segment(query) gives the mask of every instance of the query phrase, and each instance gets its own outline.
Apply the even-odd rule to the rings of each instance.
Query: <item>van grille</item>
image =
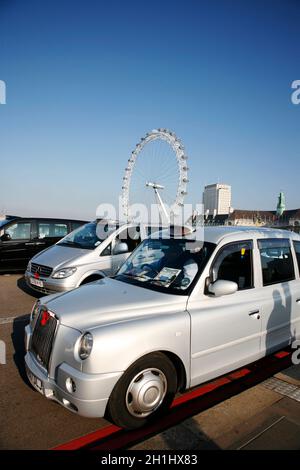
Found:
[[[32,337],[30,349],[36,356],[39,362],[48,370],[48,368],[52,350],[53,342],[57,325],[57,320],[53,314],[48,312],[43,308],[41,308],[38,318],[37,318]],[[50,315],[45,323],[44,313],[46,312]]]
[[[51,274],[53,270],[53,268],[47,266],[41,265],[35,263],[31,263],[31,271],[33,274],[37,273],[41,276],[45,277],[49,277]]]

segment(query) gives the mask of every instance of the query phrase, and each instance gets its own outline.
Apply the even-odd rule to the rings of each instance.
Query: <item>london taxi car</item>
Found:
[[[291,232],[268,229],[252,229],[236,227],[209,227],[192,233],[169,231],[170,236],[151,237],[143,241],[122,266],[114,278],[106,278],[63,295],[51,295],[43,298],[35,304],[25,336],[27,352],[25,358],[28,377],[35,388],[47,398],[55,400],[68,409],[83,416],[92,417],[107,416],[118,425],[127,428],[135,428],[143,425],[169,406],[175,393],[209,380],[256,360],[300,338],[300,236]]]

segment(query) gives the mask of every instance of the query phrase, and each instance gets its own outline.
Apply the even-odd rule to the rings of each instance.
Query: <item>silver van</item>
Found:
[[[36,255],[29,262],[25,273],[25,277],[28,287],[45,294],[69,291],[79,286],[114,274],[140,242],[149,235],[150,227],[144,225],[121,223],[104,219],[99,219],[88,223],[75,230],[54,245]]]

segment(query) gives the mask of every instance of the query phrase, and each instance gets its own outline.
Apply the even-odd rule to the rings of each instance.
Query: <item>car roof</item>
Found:
[[[221,240],[227,239],[225,241],[232,242],[242,240],[269,238],[279,238],[292,239],[300,241],[300,235],[292,231],[261,227],[245,226],[207,226],[200,226],[193,230],[191,233],[184,237],[187,240],[195,240],[204,241],[216,244],[219,244]],[[160,236],[168,238],[169,230],[163,230]],[[179,235],[173,238],[183,238]]]
[[[218,244],[221,240],[226,239],[230,240],[235,241],[239,239],[244,240],[248,239],[271,238],[288,238],[298,240],[300,241],[300,235],[294,232],[288,230],[284,230],[271,228],[260,227],[246,226],[206,226],[196,229],[196,238],[204,240],[213,243]]]
[[[59,218],[39,217],[23,217],[17,216],[12,218],[6,219],[4,219],[2,220],[6,222],[4,223],[15,221],[30,220],[28,221],[34,220],[53,221],[62,221],[81,222],[86,223],[88,222],[80,219],[64,218]]]

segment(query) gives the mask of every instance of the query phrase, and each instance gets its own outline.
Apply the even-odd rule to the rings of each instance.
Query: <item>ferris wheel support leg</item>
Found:
[[[169,225],[170,221],[170,218],[165,206],[159,193],[157,189],[158,188],[154,188],[155,195],[157,200],[160,213],[162,217],[162,219],[164,218],[167,224],[168,223]]]

